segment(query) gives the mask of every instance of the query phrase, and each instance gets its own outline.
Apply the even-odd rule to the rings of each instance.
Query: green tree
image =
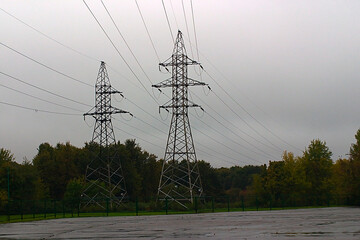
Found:
[[[352,173],[352,169],[350,160],[346,159],[338,159],[333,166],[333,175],[332,179],[334,188],[332,193],[336,196],[335,197],[340,199],[343,198],[347,199],[346,198],[351,196],[353,187]]]
[[[284,165],[285,165],[283,161],[270,161],[269,166],[267,170],[266,180],[265,187],[266,191],[269,193],[272,198],[275,198],[272,200],[277,200],[282,198],[284,194],[285,186],[285,179],[286,175],[285,174]]]
[[[58,143],[54,149],[49,143],[44,143],[39,146],[38,153],[33,159],[33,163],[38,172],[41,179],[44,184],[49,191],[50,197],[54,199],[62,199],[68,183],[71,179],[76,178],[83,176],[81,172],[85,170],[79,170],[77,163],[80,161],[80,152],[81,150],[73,146],[69,143],[63,144]]]
[[[8,174],[9,172],[13,173],[14,170],[16,165],[15,160],[11,151],[3,148],[0,148],[0,201],[3,200],[7,200],[8,198]],[[10,182],[14,181],[14,177],[12,173],[10,176],[11,177]],[[12,184],[11,183],[11,188],[13,188]]]
[[[75,207],[79,204],[81,199],[81,195],[85,185],[84,180],[83,178],[74,178],[69,181],[66,187],[66,190],[64,194],[64,200],[67,204],[74,208]]]
[[[306,194],[306,190],[309,188],[306,179],[305,174],[305,170],[302,163],[302,159],[299,157],[295,157],[293,153],[291,152],[284,151],[282,158],[284,165],[284,172],[285,176],[284,183],[284,187],[283,191],[286,196],[288,201],[292,204],[296,204],[296,202],[301,203],[303,198]]]
[[[350,160],[352,161],[356,161],[360,162],[360,129],[359,129],[356,134],[355,136],[356,142],[357,143],[351,144],[350,151]]]
[[[222,196],[224,193],[223,188],[222,190],[218,175],[216,174],[216,170],[208,163],[202,160],[198,162],[198,166],[201,179],[202,183],[203,193],[204,195],[213,196]]]
[[[351,184],[350,191],[350,195],[353,203],[360,205],[360,128],[355,135],[356,143],[352,144],[350,149],[349,166],[350,164],[349,171],[349,177]]]
[[[5,163],[13,162],[15,161],[15,157],[14,159],[13,155],[10,150],[4,149],[5,148],[0,148],[0,166],[1,166]]]
[[[309,188],[307,192],[310,205],[311,204],[322,204],[326,203],[330,196],[331,190],[331,183],[330,179],[332,171],[332,165],[333,163],[331,157],[332,153],[326,145],[326,142],[321,141],[318,139],[311,141],[311,142],[307,149],[303,152],[302,162],[305,172],[305,177]]]

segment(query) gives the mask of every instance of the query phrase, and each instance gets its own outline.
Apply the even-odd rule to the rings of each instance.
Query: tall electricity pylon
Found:
[[[181,31],[178,32],[172,56],[164,62],[158,65],[162,67],[172,66],[172,77],[160,83],[152,86],[156,88],[172,87],[172,97],[170,101],[159,108],[172,109],[172,116],[170,128],[168,136],[165,154],[158,190],[158,198],[172,200],[185,207],[185,202],[193,202],[193,198],[201,195],[203,191],[199,171],[190,125],[188,114],[188,107],[201,107],[188,100],[188,86],[207,85],[205,83],[188,78],[188,65],[199,65],[199,63],[187,57],[184,43]]]
[[[100,149],[99,154],[96,159],[92,160],[88,165],[86,169],[86,180],[87,186],[82,195],[83,205],[85,207],[90,204],[95,204],[105,208],[105,200],[110,201],[110,204],[119,205],[127,193],[125,185],[125,181],[122,170],[120,160],[116,154],[116,150],[111,150],[111,146],[114,146],[116,142],[111,119],[112,114],[123,113],[130,113],[111,106],[111,94],[123,94],[111,86],[107,71],[104,62],[101,63],[95,87],[95,106],[87,113],[83,114],[84,116],[92,116],[95,120],[92,142],[99,144]]]

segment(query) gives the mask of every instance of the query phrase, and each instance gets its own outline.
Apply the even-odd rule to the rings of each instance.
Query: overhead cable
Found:
[[[152,99],[159,105],[158,101],[154,98],[136,74],[125,59],[120,52],[112,40],[103,27],[94,14],[88,5],[85,0],[83,0],[83,2],[92,16],[95,20],[99,26],[102,30],[105,35],[118,54],[129,69],[137,80],[145,90]]]
[[[59,112],[50,111],[38,109],[36,108],[32,108],[19,105],[6,102],[4,102],[0,101],[0,104],[2,104],[23,109],[30,110],[37,112],[47,113],[52,114],[63,115],[80,116],[82,116],[82,114],[69,113]]]
[[[46,34],[30,25],[17,17],[1,8],[0,9],[0,10],[4,12],[5,13],[18,21],[23,24],[40,34],[45,37],[68,49],[69,50],[70,50],[89,59],[99,62],[101,61],[99,60],[94,58],[75,49],[62,43]]]
[[[274,148],[261,141],[244,131],[233,123],[227,119],[225,117],[204,101],[194,93],[191,94],[195,96],[196,96],[198,100],[202,102],[205,106],[215,112],[217,116],[221,117],[222,119],[242,133],[247,136],[266,147],[272,150],[278,150]],[[237,134],[233,131],[231,131],[233,134],[237,136],[241,139],[247,143],[260,151],[265,152],[259,148],[255,145],[248,141],[244,138]],[[209,113],[208,111],[205,111],[205,113],[216,121],[223,126],[229,130],[231,129],[227,127],[227,126],[223,124]]]
[[[190,35],[188,25],[186,14],[185,10],[184,1],[185,0],[181,0],[182,4],[183,13],[186,27],[187,32],[189,40],[190,42]],[[194,57],[193,48],[190,44],[190,47],[193,60],[195,56]]]
[[[138,3],[137,0],[135,0],[136,5],[140,15],[145,28],[148,36],[150,40],[152,46],[157,57],[159,63],[160,62],[161,62],[160,58],[156,49],[153,41],[150,34],[147,26],[142,13],[141,11]]]
[[[1,45],[9,49],[26,58],[48,69],[59,74],[75,81],[85,85],[93,88],[93,86],[87,83],[70,76],[53,68],[30,57],[22,53],[7,45],[1,42],[0,41],[0,45]]]
[[[58,106],[72,110],[73,110],[77,111],[82,112],[81,110],[70,107],[60,104],[44,99],[37,97],[33,95],[29,94],[26,93],[10,87],[6,86],[2,84],[0,84],[0,86],[1,86],[10,90],[20,93],[29,97],[31,97],[38,100],[52,104]]]
[[[20,79],[5,73],[0,71],[0,74],[2,74],[6,76],[22,83],[37,89],[48,93],[55,96],[65,99],[72,102],[80,104],[85,106],[92,107],[91,105],[77,101],[61,95],[56,93],[54,93],[50,91],[45,89],[32,84],[26,82]]]
[[[104,3],[103,0],[101,0],[101,2],[103,6],[111,20],[115,27],[116,27],[117,31],[123,40],[128,49],[134,58],[136,62],[146,77],[148,81],[149,81],[151,85],[153,84],[149,77],[138,60],[134,53],[127,42],[113,18],[108,9]]]
[[[162,3],[165,14],[167,21],[170,32],[171,38],[172,36],[173,43],[175,43],[175,41],[172,31],[168,16],[164,2],[164,0],[162,0]]]

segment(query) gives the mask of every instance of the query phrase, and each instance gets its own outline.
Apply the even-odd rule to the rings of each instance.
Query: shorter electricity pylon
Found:
[[[95,120],[92,142],[98,144],[100,149],[98,156],[87,165],[86,172],[86,182],[87,186],[82,195],[83,206],[85,207],[90,204],[95,204],[105,209],[105,203],[110,201],[111,206],[113,204],[119,205],[127,194],[123,173],[120,160],[114,148],[116,143],[111,118],[112,114],[125,113],[132,114],[112,106],[111,105],[111,94],[123,94],[111,86],[107,71],[104,62],[101,63],[95,87],[95,106],[87,113],[83,114],[84,116],[92,116]]]
[[[165,109],[172,108],[172,116],[165,154],[158,190],[158,198],[172,200],[185,207],[187,202],[193,202],[193,198],[197,196],[201,196],[203,191],[198,166],[190,125],[188,114],[188,107],[201,107],[191,102],[188,98],[188,86],[208,85],[204,83],[190,78],[188,78],[188,65],[199,65],[199,63],[187,57],[184,43],[181,32],[179,30],[172,55],[166,62],[158,64],[162,67],[172,66],[172,77],[160,83],[152,86],[157,88],[172,87],[172,98],[167,104],[159,107]]]

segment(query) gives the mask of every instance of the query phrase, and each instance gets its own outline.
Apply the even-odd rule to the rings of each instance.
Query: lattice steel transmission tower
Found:
[[[111,94],[123,94],[111,86],[107,71],[104,62],[101,62],[100,68],[98,74],[95,87],[95,106],[88,112],[82,115],[87,116],[92,116],[95,120],[92,142],[99,144],[99,155],[89,163],[86,169],[86,178],[87,186],[82,195],[83,206],[85,207],[90,204],[95,204],[105,208],[106,201],[116,205],[120,204],[126,195],[127,193],[125,185],[125,180],[123,174],[120,160],[114,148],[116,142],[111,119],[112,114],[125,113],[132,114],[130,113],[119,109],[111,105]]]
[[[188,78],[188,65],[200,65],[199,63],[187,57],[186,51],[181,31],[178,31],[177,37],[172,55],[169,59],[164,62],[159,64],[162,67],[172,66],[172,77],[160,83],[152,86],[156,88],[172,87],[172,98],[164,105],[159,108],[172,109],[172,115],[170,128],[168,136],[163,166],[158,189],[158,198],[172,200],[185,207],[185,202],[193,202],[193,198],[201,195],[203,191],[199,171],[190,125],[188,114],[188,107],[201,107],[188,100],[188,86],[208,85],[204,83],[190,78]]]

